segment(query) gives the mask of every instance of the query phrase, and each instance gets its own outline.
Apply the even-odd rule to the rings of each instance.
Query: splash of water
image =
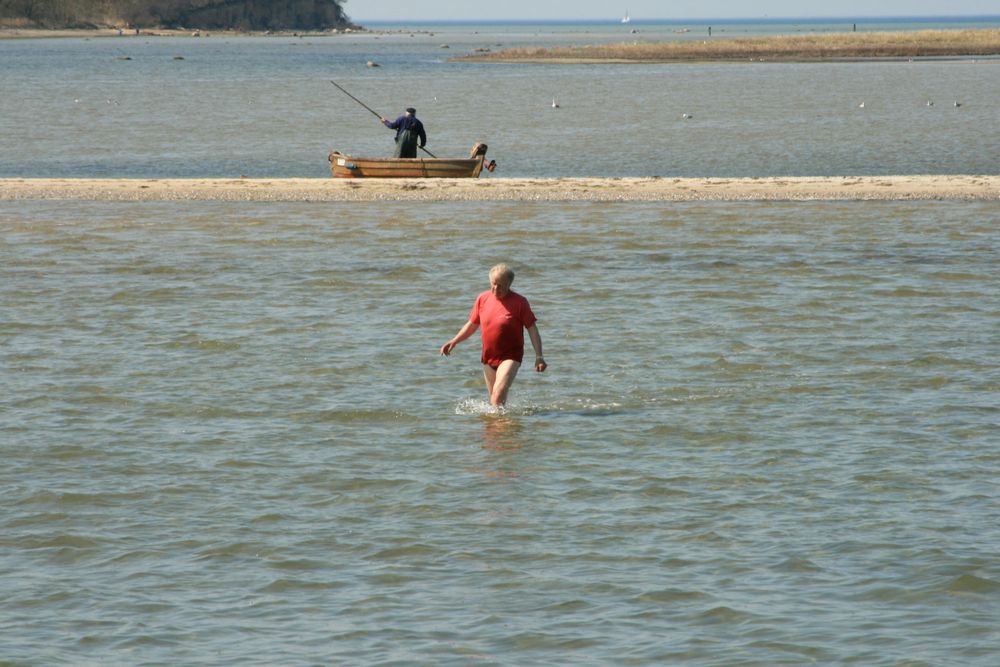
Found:
[[[504,406],[493,406],[487,400],[468,397],[458,401],[455,407],[455,414],[460,415],[522,416],[536,414],[549,408],[513,400]]]

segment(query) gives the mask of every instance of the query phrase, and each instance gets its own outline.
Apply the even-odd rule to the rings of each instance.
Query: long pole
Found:
[[[381,120],[382,116],[369,107],[363,102],[354,96],[334,81],[329,82],[342,92],[355,101],[371,113],[377,117]]]
[[[334,81],[330,79],[330,83],[340,90],[342,92],[355,101],[375,116],[381,120],[383,118],[381,114],[379,114]],[[426,149],[418,145],[418,147],[433,158],[438,157]]]

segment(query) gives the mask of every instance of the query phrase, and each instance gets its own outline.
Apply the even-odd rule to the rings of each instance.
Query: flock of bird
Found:
[[[952,105],[956,108],[962,107],[962,103],[956,100]],[[934,107],[934,102],[929,99],[926,103],[926,107]],[[866,104],[863,100],[858,106],[860,108],[866,108]]]
[[[560,106],[554,97],[550,106],[554,109],[558,109]],[[691,119],[695,117],[692,114],[686,113],[682,113],[681,116],[684,119]],[[962,107],[962,103],[956,100],[952,105],[956,108]],[[934,106],[934,101],[927,100],[926,106],[930,107]],[[858,106],[860,108],[866,108],[866,104],[863,100]]]
[[[561,108],[558,102],[553,97],[551,104],[552,109],[557,109]],[[687,119],[691,119],[695,117],[692,114],[686,113],[682,113],[680,118]],[[117,100],[108,99],[107,104],[116,106],[119,104]],[[962,102],[956,101],[952,104],[956,108],[962,107]],[[934,106],[934,101],[928,100],[925,106],[930,107]],[[863,101],[857,106],[862,109],[866,108],[866,103]],[[73,101],[78,104],[82,101],[78,98]],[[435,96],[435,102],[437,99]]]

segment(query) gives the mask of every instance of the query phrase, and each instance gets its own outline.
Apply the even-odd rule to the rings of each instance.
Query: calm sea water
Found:
[[[429,665],[746,665],[813,664],[993,666],[1000,643],[1000,334],[1000,206],[995,202],[710,203],[121,203],[0,201],[0,665],[424,664]],[[582,68],[456,66],[442,61],[439,33],[321,40],[0,41],[0,172],[7,176],[122,176],[323,175],[329,147],[385,152],[390,138],[324,81],[333,76],[380,109],[417,102],[442,153],[487,138],[507,175],[996,172],[996,64],[948,63]],[[506,415],[487,409],[474,338],[445,359],[436,350],[458,330],[496,261],[511,261],[539,319],[549,371],[520,373]],[[681,124],[673,117],[693,99],[718,112]],[[549,108],[556,87],[563,109]]]
[[[740,664],[991,665],[1000,639],[1000,502],[998,209],[995,203],[635,204],[122,204],[0,203],[0,258],[3,496],[0,542],[2,653],[7,664]],[[508,415],[487,411],[474,339],[446,359],[436,349],[458,329],[496,260],[511,260],[540,320],[550,371],[519,376]]]
[[[426,26],[406,32],[306,38],[114,38],[0,42],[0,177],[41,176],[180,177],[328,175],[328,151],[373,155],[391,154],[393,136],[374,116],[328,83],[333,79],[379,113],[391,117],[414,105],[428,128],[430,151],[441,156],[466,155],[476,141],[486,142],[500,167],[495,176],[727,176],[952,173],[997,173],[1000,169],[1000,135],[996,120],[1000,102],[1000,60],[811,64],[763,63],[563,66],[454,63],[447,59],[480,48],[706,37],[672,32],[677,26],[656,24],[633,35],[621,26]],[[752,34],[831,29],[831,24],[760,26],[734,24],[716,30],[747,30]]]

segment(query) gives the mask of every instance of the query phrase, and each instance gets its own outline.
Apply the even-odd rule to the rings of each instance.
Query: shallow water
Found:
[[[354,155],[390,155],[393,137],[374,116],[328,83],[333,79],[380,114],[391,117],[414,105],[429,133],[428,149],[437,156],[465,156],[476,141],[487,143],[500,168],[493,176],[714,176],[940,174],[997,173],[1000,168],[1000,134],[996,130],[996,109],[1000,107],[1000,60],[795,64],[761,63],[635,65],[504,65],[448,62],[448,58],[481,48],[695,38],[692,34],[674,35],[671,25],[644,26],[636,36],[617,26],[511,26],[504,28],[462,25],[430,27],[415,32],[302,38],[128,38],[0,41],[0,177],[322,177],[329,174],[328,154],[333,148]],[[767,33],[776,27],[739,25],[725,28]],[[780,32],[794,32],[800,28],[780,24]],[[829,30],[826,24],[801,28]]]
[[[994,202],[579,204],[350,204],[0,202],[0,445],[4,507],[0,525],[2,660],[9,664],[692,664],[993,664],[1000,613],[997,391],[1000,311],[998,208]],[[491,264],[503,259],[519,270],[514,286],[533,302],[550,368],[544,375],[522,369],[506,415],[487,413],[475,339],[444,359],[436,349],[461,326]]]
[[[389,664],[994,665],[1000,620],[998,403],[1000,210],[995,202],[395,204],[0,202],[0,489],[1,664]],[[429,128],[432,151],[451,156],[484,139],[505,176],[730,176],[997,172],[997,62],[518,67],[447,63],[447,57],[485,46],[619,39],[610,29],[449,26],[410,33],[323,38],[0,41],[0,176],[324,176],[328,149],[385,155],[392,135],[326,82],[332,78],[384,113],[415,103]],[[511,261],[539,319],[549,371],[521,370],[505,415],[487,409],[475,339],[444,359],[436,351],[458,329],[496,261]]]

